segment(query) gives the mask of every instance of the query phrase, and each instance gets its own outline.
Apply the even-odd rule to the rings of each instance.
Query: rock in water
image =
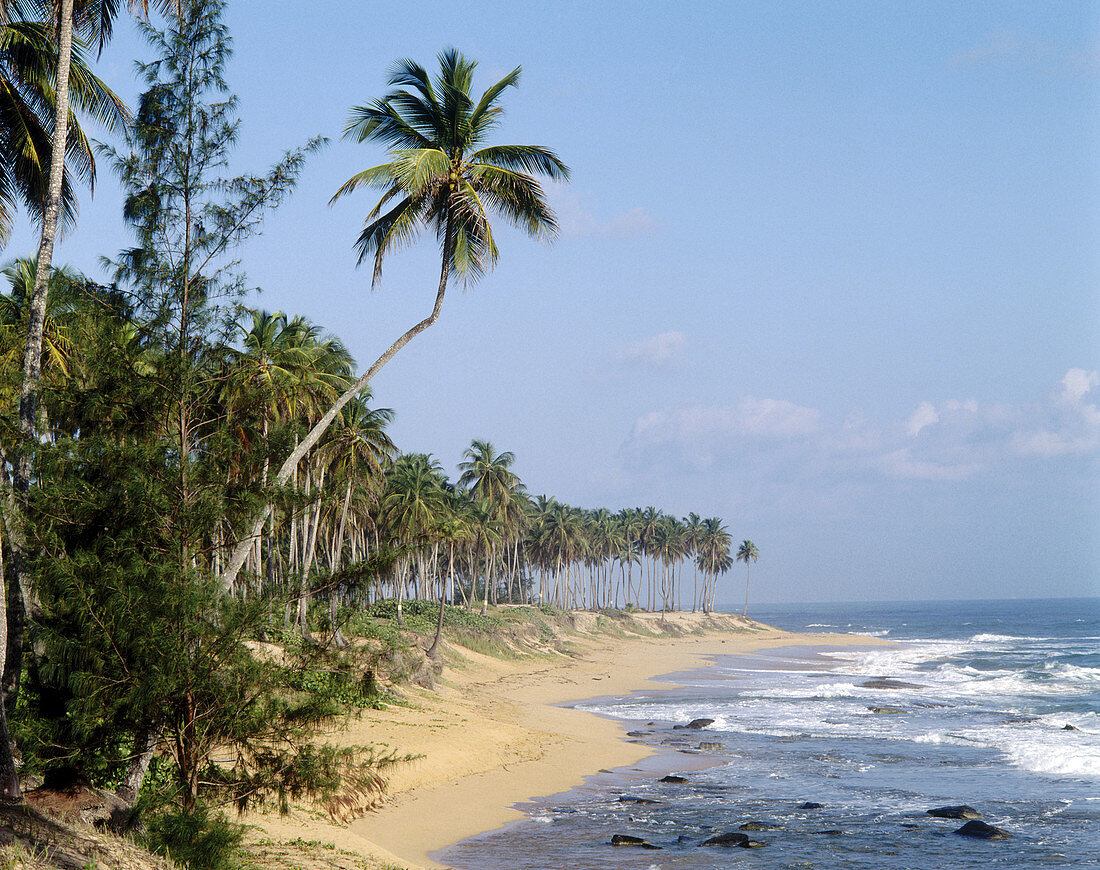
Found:
[[[905,714],[907,711],[903,709],[894,707],[867,707],[873,714],[883,714],[890,715]]]
[[[687,724],[686,728],[698,730],[706,727],[714,723],[715,720],[711,718],[696,718]]]
[[[636,847],[646,849],[661,849],[662,847],[651,844],[646,841],[642,838],[629,835],[616,834],[612,836],[610,843],[612,846],[621,847],[625,846]]]
[[[739,831],[752,831],[775,830],[780,830],[782,826],[756,821],[750,821],[739,825]]]
[[[619,802],[627,803],[646,804],[656,804],[661,802],[657,800],[648,798],[627,796],[619,796]]]
[[[959,835],[983,839],[1000,840],[1007,839],[1012,836],[1009,832],[981,821],[973,820],[968,822],[954,832]]]
[[[675,775],[667,775],[659,780],[660,782],[669,783],[685,783],[688,781],[686,777]]]
[[[723,749],[723,744],[716,742],[705,742],[700,742],[698,749],[706,751],[714,751]]]
[[[930,809],[926,811],[928,815],[935,817],[942,818],[969,820],[979,819],[983,816],[973,808],[967,805],[959,805],[955,806],[947,806]]]
[[[744,834],[736,832],[728,832],[711,837],[699,845],[704,846],[722,846],[726,847],[735,846],[741,846],[749,842],[749,838]]]
[[[926,687],[921,685],[907,682],[891,678],[876,678],[860,684],[862,688],[879,689],[921,689]]]
[[[798,809],[803,810],[809,810],[822,809],[823,805],[819,803],[815,802],[805,802],[798,807]]]
[[[1071,724],[1065,724],[1062,730],[1069,731],[1075,731],[1080,730]]]
[[[616,846],[638,846],[645,842],[643,838],[628,835],[614,834],[611,839],[611,845]]]

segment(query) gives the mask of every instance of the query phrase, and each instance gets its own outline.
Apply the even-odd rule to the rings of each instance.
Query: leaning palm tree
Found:
[[[504,111],[498,103],[503,91],[518,84],[522,68],[518,67],[487,89],[477,101],[470,93],[476,63],[452,48],[439,55],[440,70],[434,81],[423,67],[408,58],[399,62],[390,76],[391,93],[352,110],[344,137],[361,142],[379,142],[389,147],[390,161],[357,173],[336,191],[333,201],[367,186],[384,191],[358,238],[359,262],[373,259],[372,287],[379,281],[386,254],[410,243],[424,230],[433,229],[441,245],[441,274],[432,312],[400,336],[327,411],[284,462],[275,479],[282,485],[347,402],[361,391],[403,346],[437,321],[450,278],[472,283],[489,271],[500,257],[489,218],[497,215],[537,239],[550,240],[557,232],[557,221],[533,172],[554,180],[568,180],[569,168],[547,147],[528,145],[486,145],[486,140]],[[250,541],[263,529],[259,518],[228,560],[222,582],[231,584],[247,556]]]
[[[757,547],[751,540],[744,540],[741,544],[736,555],[736,560],[746,563],[746,597],[745,608],[742,614],[747,616],[748,595],[749,585],[749,570],[750,562],[757,561],[759,554]]]

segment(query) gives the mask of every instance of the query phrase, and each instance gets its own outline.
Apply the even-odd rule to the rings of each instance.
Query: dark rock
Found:
[[[781,826],[773,824],[756,821],[750,821],[739,825],[739,831],[753,831],[776,830],[781,830]]]
[[[646,849],[661,849],[662,847],[651,844],[641,838],[633,836],[617,834],[612,836],[610,843],[613,846],[620,847],[625,846],[636,847]]]
[[[809,810],[822,809],[823,805],[819,803],[815,802],[805,802],[799,806],[798,809],[803,810]]]
[[[1080,730],[1071,724],[1067,724],[1060,730],[1071,731],[1075,731]]]
[[[925,686],[894,679],[890,678],[876,678],[860,684],[862,688],[879,689],[920,689],[925,688]]]
[[[657,804],[661,802],[658,800],[640,797],[624,796],[619,797],[619,802],[627,803],[646,804]]]
[[[722,744],[717,742],[700,742],[698,748],[701,750],[720,750],[724,748]]]
[[[640,731],[629,731],[626,736],[633,737],[642,737],[647,736],[648,732]]]
[[[967,805],[958,805],[954,806],[947,806],[930,809],[926,811],[928,815],[939,818],[957,819],[966,820],[982,818],[982,815],[973,808]]]
[[[834,836],[841,836],[845,833],[843,830],[835,829],[817,831],[818,834]]]
[[[687,724],[686,728],[690,729],[699,730],[705,728],[714,723],[715,720],[711,718],[696,718]]]
[[[687,835],[680,835],[677,839],[677,844],[682,845],[691,841],[691,837]]]
[[[1008,839],[1012,836],[1009,832],[981,821],[973,820],[968,822],[954,832],[956,834],[976,838],[998,840]]]
[[[611,837],[611,845],[616,846],[638,846],[645,842],[643,838],[627,835],[616,834]]]
[[[669,783],[684,783],[688,782],[688,778],[677,775],[667,775],[659,780],[660,782]]]
[[[919,829],[920,827],[919,825],[908,823],[903,823],[899,826],[904,829]]]
[[[711,837],[700,844],[702,846],[722,846],[726,847],[735,846],[747,847],[749,839],[745,834],[734,832],[728,832]]]
[[[675,724],[677,725],[673,725],[673,730],[685,730],[687,726],[680,724]]]
[[[894,707],[867,707],[873,714],[885,714],[889,715],[904,714],[908,711],[903,709]]]

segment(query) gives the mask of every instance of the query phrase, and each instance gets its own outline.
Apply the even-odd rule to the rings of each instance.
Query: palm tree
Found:
[[[363,187],[381,188],[383,192],[357,241],[360,261],[373,258],[372,287],[379,281],[385,256],[393,249],[411,243],[422,230],[434,229],[441,246],[440,277],[432,313],[401,335],[326,412],[282,465],[276,479],[281,485],[350,399],[361,391],[403,346],[437,321],[450,277],[471,283],[494,266],[499,256],[489,218],[495,214],[537,239],[550,239],[557,233],[556,219],[533,172],[554,180],[568,180],[569,170],[553,152],[541,146],[485,145],[503,110],[498,101],[505,90],[519,84],[520,66],[487,89],[477,101],[470,94],[476,62],[449,48],[439,56],[440,71],[433,82],[422,66],[408,59],[398,62],[388,81],[395,88],[386,96],[353,109],[344,136],[359,142],[379,142],[389,146],[391,161],[359,172],[338,189],[334,201]],[[262,519],[255,521],[251,535],[241,540],[229,561],[222,582],[231,584],[247,555],[249,543],[262,529]]]
[[[57,54],[54,77],[52,140],[49,150],[49,171],[41,217],[41,233],[27,329],[19,407],[19,429],[23,442],[14,476],[16,503],[25,511],[34,469],[33,443],[36,430],[38,395],[41,376],[41,348],[52,257],[65,195],[65,159],[69,151],[71,73],[74,47],[74,25],[83,25],[101,49],[109,37],[113,20],[118,8],[118,0],[43,0],[33,3],[28,0],[25,6],[39,6],[55,13]],[[29,552],[25,536],[17,521],[9,530],[15,579],[22,584],[29,583]],[[18,803],[22,798],[18,783],[10,777],[13,766],[6,733],[0,734],[0,797]],[[102,119],[108,126],[122,117],[122,105],[112,95],[102,103]],[[0,6],[5,22],[9,6],[18,9],[20,4],[4,0]],[[149,0],[127,0],[131,10],[139,5],[147,12]],[[0,731],[6,731],[3,711],[0,711]],[[4,166],[17,165],[7,163],[8,153],[0,156]],[[72,92],[79,97],[82,88],[77,86]],[[164,6],[170,5],[170,0],[162,0]]]
[[[743,615],[747,616],[748,595],[749,583],[749,569],[750,563],[758,560],[759,553],[757,547],[751,540],[743,540],[737,551],[736,560],[746,563],[746,600]]]
[[[704,587],[702,597],[702,609],[706,612],[712,612],[717,576],[732,568],[733,560],[730,554],[732,538],[720,518],[703,519],[703,528],[697,548],[696,562],[704,575]]]
[[[42,22],[17,20],[0,23],[0,248],[7,241],[15,218],[15,209],[20,202],[39,223],[43,219],[48,187],[52,145],[51,126],[54,113],[56,50],[51,38],[51,25]],[[111,129],[127,117],[124,105],[90,70],[79,42],[74,46],[69,79],[73,104]],[[68,158],[78,177],[90,186],[94,185],[95,165],[90,143],[71,112],[67,142]],[[73,227],[76,215],[76,200],[71,178],[67,169],[61,178],[59,218],[64,228]]]
[[[432,530],[448,507],[448,495],[440,463],[428,454],[406,454],[396,461],[387,478],[386,493],[382,502],[382,509],[386,524],[394,538],[410,549],[422,568],[424,564],[423,554]],[[402,605],[406,570],[410,559],[404,558],[401,562],[396,580],[397,620],[403,626]]]
[[[493,445],[487,441],[474,439],[463,455],[463,461],[459,463],[460,476],[457,482],[458,486],[469,488],[474,501],[485,500],[494,521],[498,523],[507,538],[508,520],[516,518],[516,510],[509,510],[521,486],[519,478],[510,470],[515,458],[512,452],[497,453]],[[496,589],[493,583],[493,567],[496,560],[495,546],[490,546],[487,568],[483,611],[487,610],[490,588]]]

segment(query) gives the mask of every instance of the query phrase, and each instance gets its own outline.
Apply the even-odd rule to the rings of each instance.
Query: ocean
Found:
[[[664,750],[635,768],[601,772],[576,789],[525,805],[527,819],[451,847],[436,858],[461,870],[528,870],[621,868],[697,870],[733,867],[904,870],[959,870],[977,867],[1029,868],[1100,867],[1100,598],[1079,599],[760,606],[750,616],[790,631],[858,633],[895,641],[893,648],[792,647],[718,658],[717,666],[675,675],[682,688],[594,699],[574,706],[625,721],[636,739]],[[975,808],[984,821],[1012,834],[1008,840],[980,840],[953,834],[964,821],[928,816],[930,808],[962,804]],[[742,833],[764,846],[749,848],[699,845],[725,831]],[[615,834],[641,838],[655,848],[610,845]],[[699,731],[682,727],[698,717],[715,720]],[[667,773],[682,775],[684,782],[661,782]],[[740,831],[744,823],[763,823],[764,829]]]

